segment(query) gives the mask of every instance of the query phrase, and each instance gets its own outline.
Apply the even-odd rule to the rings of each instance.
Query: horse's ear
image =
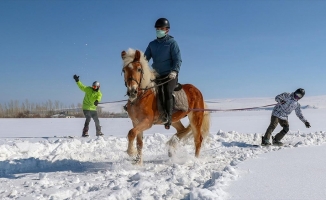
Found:
[[[125,56],[126,56],[126,52],[124,51],[122,51],[121,54],[122,59],[124,60]]]
[[[139,61],[141,56],[141,55],[140,51],[136,50],[135,54],[134,61]]]

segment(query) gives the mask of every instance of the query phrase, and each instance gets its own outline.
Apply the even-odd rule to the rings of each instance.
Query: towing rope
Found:
[[[97,103],[100,104],[106,104],[111,103],[124,102],[129,100],[119,100],[117,101],[113,101],[107,102]]]
[[[198,108],[188,109],[191,111],[207,111],[214,112],[219,111],[223,112],[230,111],[235,111],[250,110],[262,108],[278,105],[276,104],[269,104],[269,105],[254,107],[245,108],[229,109],[204,109]],[[98,103],[99,104],[105,104],[112,103],[125,102],[129,100],[117,100],[119,101],[114,101]],[[206,101],[204,102],[213,103],[218,103],[220,102],[216,102]]]
[[[198,108],[190,109],[188,110],[195,111],[212,111],[210,112],[215,111],[234,111],[249,110],[261,108],[273,106],[278,104],[271,104],[269,105],[262,106],[256,107],[243,108],[233,109],[202,109]]]

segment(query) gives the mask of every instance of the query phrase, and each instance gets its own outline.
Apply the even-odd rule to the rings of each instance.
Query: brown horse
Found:
[[[157,98],[158,98],[156,90],[157,90],[156,84],[154,81],[156,77],[155,75],[155,71],[150,68],[144,54],[138,50],[128,49],[128,51],[122,51],[121,55],[123,62],[124,81],[127,88],[127,94],[129,97],[127,105],[127,112],[132,121],[133,127],[128,134],[128,147],[127,151],[128,155],[132,157],[137,164],[142,164],[143,131],[151,128],[153,124],[163,124],[158,107]],[[194,86],[190,84],[185,84],[181,86],[185,92],[188,100],[189,110],[185,111],[176,111],[172,116],[172,125],[178,132],[172,137],[168,143],[170,145],[169,156],[172,156],[172,149],[176,147],[176,142],[181,139],[192,134],[194,138],[195,148],[195,157],[199,156],[203,139],[209,134],[210,118],[209,112],[203,110],[206,106],[201,92]],[[179,120],[187,116],[188,116],[190,124],[185,128]],[[137,136],[137,152],[134,146],[134,141]]]

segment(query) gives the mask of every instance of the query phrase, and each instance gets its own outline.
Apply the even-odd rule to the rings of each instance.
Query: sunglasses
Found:
[[[302,98],[302,94],[296,93],[294,93],[294,98],[298,100]]]
[[[98,89],[99,87],[95,85],[93,85],[92,88],[94,89]]]

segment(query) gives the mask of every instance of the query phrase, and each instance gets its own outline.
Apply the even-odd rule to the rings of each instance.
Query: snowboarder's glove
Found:
[[[176,71],[172,71],[169,75],[168,77],[171,79],[175,79],[177,75],[177,72]]]
[[[310,128],[311,127],[309,122],[305,122],[305,124],[306,128]]]
[[[283,100],[280,101],[281,104],[285,104],[287,102]]]
[[[94,103],[95,107],[96,106],[98,105],[98,101],[97,99]]]
[[[77,76],[76,73],[73,77],[77,83],[79,80],[79,76]]]

